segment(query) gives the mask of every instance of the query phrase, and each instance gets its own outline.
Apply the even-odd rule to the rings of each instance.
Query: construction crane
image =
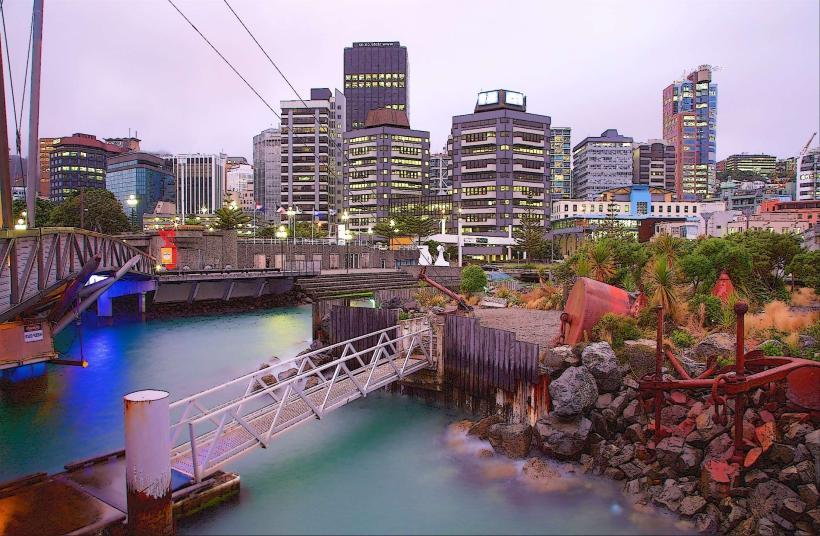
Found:
[[[795,162],[795,192],[794,199],[799,201],[799,177],[803,159],[806,155],[812,142],[817,134],[817,132],[814,132],[809,139],[800,152]]]

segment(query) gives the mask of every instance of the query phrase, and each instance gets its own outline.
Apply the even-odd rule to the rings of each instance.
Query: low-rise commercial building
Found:
[[[796,200],[809,200],[820,199],[820,146],[811,150],[804,156],[800,162],[800,169],[797,176],[796,193]]]
[[[774,155],[758,154],[748,154],[744,153],[732,155],[717,163],[717,171],[728,173],[730,176],[739,173],[754,173],[763,176],[776,176],[777,159]]]

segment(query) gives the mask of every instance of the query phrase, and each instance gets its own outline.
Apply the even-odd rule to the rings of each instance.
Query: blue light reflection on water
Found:
[[[131,391],[147,388],[168,390],[174,400],[256,369],[259,364],[274,355],[290,357],[306,346],[310,335],[310,307],[275,309],[238,315],[190,318],[147,322],[127,322],[108,327],[94,327],[94,318],[88,319],[83,326],[83,353],[89,362],[88,368],[47,365],[24,367],[4,377],[0,391],[0,481],[39,471],[57,472],[66,463],[120,449],[123,445],[122,396]],[[57,341],[57,347],[66,350],[66,358],[80,357],[80,341],[69,328]]]

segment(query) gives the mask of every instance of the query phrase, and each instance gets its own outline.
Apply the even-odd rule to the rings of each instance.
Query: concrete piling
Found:
[[[172,535],[174,531],[171,485],[170,450],[170,420],[169,395],[166,391],[152,390],[144,390],[128,394],[124,397],[125,415],[127,517],[128,533],[132,535],[156,535],[163,536]]]

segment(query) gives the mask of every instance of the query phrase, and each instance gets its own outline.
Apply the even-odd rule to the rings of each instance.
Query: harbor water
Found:
[[[225,469],[241,474],[242,484],[239,497],[178,524],[179,534],[363,533],[394,534],[679,534],[674,519],[654,511],[635,510],[611,481],[572,474],[565,475],[567,487],[549,492],[533,491],[520,481],[521,462],[481,458],[477,453],[481,446],[447,434],[449,424],[465,416],[401,396],[378,392],[281,436],[266,449],[259,449]],[[123,394],[145,388],[168,390],[173,400],[250,371],[271,356],[292,357],[309,343],[311,315],[308,307],[292,307],[235,315],[138,322],[120,321],[109,327],[84,326],[82,338],[69,333],[57,342],[72,358],[84,354],[89,368],[46,366],[27,367],[3,378],[0,393],[0,481],[40,471],[57,472],[67,463],[120,449],[123,444]]]

